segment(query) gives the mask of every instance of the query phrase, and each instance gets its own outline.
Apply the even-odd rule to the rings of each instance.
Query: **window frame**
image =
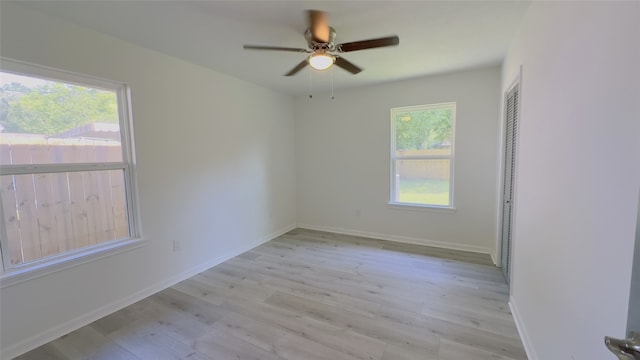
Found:
[[[446,102],[442,103],[437,103],[420,105],[397,107],[391,108],[390,113],[390,194],[388,205],[395,209],[412,210],[419,210],[445,212],[454,212],[456,209],[454,201],[454,193],[455,135],[456,116],[457,106],[457,102]],[[444,108],[451,109],[452,113],[451,126],[451,151],[449,155],[396,155],[396,126],[395,119],[397,113],[412,111],[425,111]],[[448,159],[450,164],[449,169],[449,205],[442,205],[419,203],[409,203],[397,201],[396,166],[397,160],[435,160],[437,159]]]
[[[0,165],[0,174],[8,175],[115,170],[122,170],[124,183],[129,236],[125,238],[109,240],[101,243],[67,251],[58,254],[16,265],[11,265],[8,252],[4,250],[8,244],[7,231],[0,231],[0,251],[1,255],[0,278],[2,288],[24,281],[101,258],[137,248],[143,245],[139,209],[139,203],[137,191],[137,179],[135,169],[135,150],[131,104],[131,92],[129,86],[123,83],[53,68],[0,57],[0,71],[13,74],[33,77],[114,92],[117,98],[122,162],[69,163]],[[2,216],[0,223],[4,221]]]

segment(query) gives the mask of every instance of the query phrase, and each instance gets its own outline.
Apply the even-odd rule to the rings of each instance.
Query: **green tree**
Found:
[[[39,86],[14,98],[6,97],[3,90],[3,107],[8,109],[3,110],[6,114],[1,119],[6,131],[54,135],[88,123],[97,122],[105,122],[114,123],[118,122],[116,93],[80,86],[58,83],[50,83],[46,85]]]
[[[8,131],[14,131],[11,126],[8,122],[10,103],[17,101],[22,95],[28,94],[31,90],[23,85],[15,82],[11,82],[13,83],[8,83],[0,87],[0,124],[2,128]]]
[[[451,120],[452,113],[451,109],[432,109],[434,110],[412,111],[396,113],[395,123],[396,135],[396,146],[397,150],[416,150],[433,148],[440,145],[445,141],[451,139]]]

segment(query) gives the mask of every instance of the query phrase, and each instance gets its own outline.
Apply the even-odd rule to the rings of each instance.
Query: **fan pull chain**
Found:
[[[309,72],[308,70],[309,78],[309,98],[312,99],[312,94],[311,77],[311,67],[309,67]]]
[[[332,66],[331,69],[331,100],[334,100],[334,70],[335,66]]]

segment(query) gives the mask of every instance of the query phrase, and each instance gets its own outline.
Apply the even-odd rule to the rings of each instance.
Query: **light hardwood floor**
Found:
[[[488,255],[484,255],[297,229],[217,266],[21,356],[17,359],[131,359],[256,360],[412,360],[527,359],[508,305],[508,291],[500,271],[492,265]]]

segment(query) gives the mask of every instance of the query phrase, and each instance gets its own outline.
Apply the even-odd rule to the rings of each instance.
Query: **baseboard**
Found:
[[[11,359],[78,329],[112,313],[132,304],[178,283],[221,263],[288,232],[296,228],[295,224],[282,228],[272,233],[266,235],[254,242],[234,250],[235,251],[218,256],[211,260],[193,267],[167,279],[152,285],[133,294],[73,319],[13,345],[1,349],[0,356],[1,359]]]
[[[491,252],[490,254],[492,262],[493,262],[496,267],[500,267],[500,265],[497,260],[494,252]]]
[[[523,344],[528,360],[537,360],[539,359],[533,348],[528,334],[525,327],[519,311],[513,296],[510,296],[509,301],[509,306],[513,317],[516,324],[517,329]]]
[[[297,223],[297,227],[305,229],[329,232],[378,239],[404,243],[429,246],[454,250],[466,251],[470,252],[486,254],[492,254],[491,249],[483,247],[471,245],[450,243],[446,242],[417,238],[378,233],[356,230],[339,228],[322,226],[301,223]]]
[[[259,241],[243,248],[247,248],[234,255],[223,261],[225,261],[233,257],[250,250],[264,243],[274,239],[288,232],[297,228],[297,224],[291,224],[275,231],[262,237]]]

